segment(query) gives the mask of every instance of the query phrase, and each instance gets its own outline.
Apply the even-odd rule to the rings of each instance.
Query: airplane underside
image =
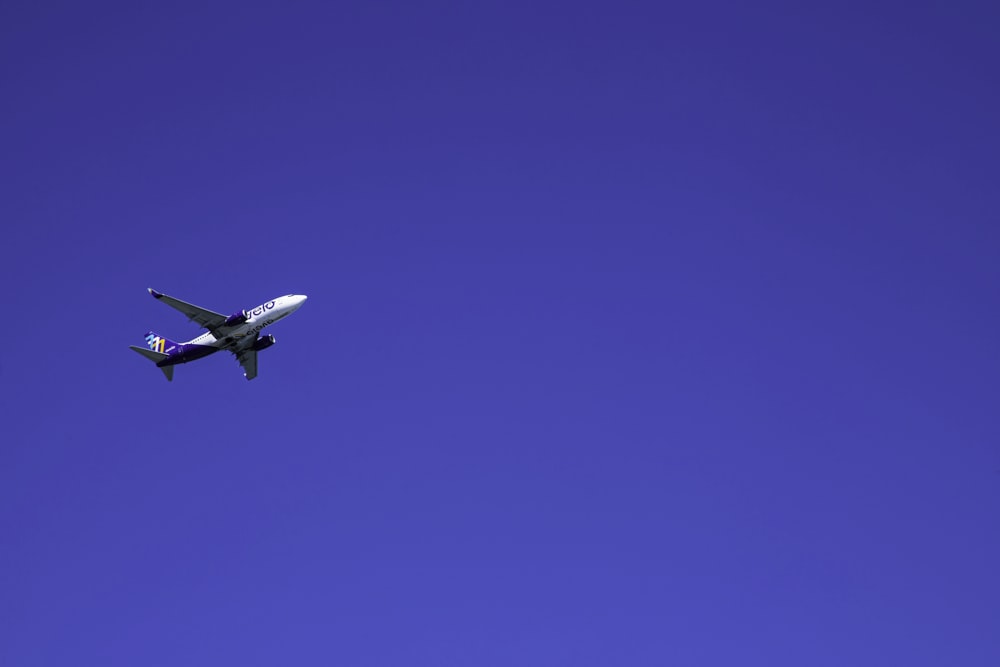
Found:
[[[202,308],[155,291],[150,288],[149,293],[154,297],[186,315],[191,320],[208,329],[208,333],[186,342],[176,342],[149,330],[145,336],[147,348],[128,346],[134,351],[152,361],[164,374],[168,380],[172,380],[174,366],[203,358],[222,350],[231,352],[242,367],[247,380],[253,380],[257,375],[258,362],[257,353],[275,344],[275,337],[269,334],[260,335],[261,330],[291,314],[301,306],[308,297],[304,295],[290,294],[274,299],[252,309],[239,311],[228,316]]]
[[[221,350],[216,347],[196,345],[185,345],[185,349],[181,352],[170,356],[156,364],[159,367],[171,366],[188,362],[203,358]]]

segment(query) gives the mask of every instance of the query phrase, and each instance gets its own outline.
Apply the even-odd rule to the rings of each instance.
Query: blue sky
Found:
[[[14,665],[400,665],[995,665],[1000,663],[998,332],[998,11],[986,3],[693,4],[506,3],[87,5],[8,3],[0,9],[0,255],[8,330],[0,355],[0,663]],[[173,384],[128,348],[150,330],[181,340],[199,330],[145,293],[147,286],[226,314],[288,292],[310,295],[303,309],[273,328],[279,344],[260,354],[260,378],[248,383],[229,354],[178,367]]]

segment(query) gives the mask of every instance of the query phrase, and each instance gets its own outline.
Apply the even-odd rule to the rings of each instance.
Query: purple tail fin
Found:
[[[161,337],[150,330],[145,336],[146,343],[150,350],[160,353],[167,354],[171,354],[180,350],[180,344],[164,337]]]

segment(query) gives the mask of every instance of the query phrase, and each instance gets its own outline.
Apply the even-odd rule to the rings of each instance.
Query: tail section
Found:
[[[174,366],[160,366],[159,363],[169,358],[168,354],[150,349],[142,348],[137,346],[128,346],[133,350],[143,356],[157,364],[166,377],[168,381],[172,381]],[[151,338],[147,334],[147,342]],[[154,346],[150,341],[150,348]]]
[[[151,331],[144,336],[148,347],[151,351],[163,354],[168,354],[180,347],[179,343],[158,335]]]

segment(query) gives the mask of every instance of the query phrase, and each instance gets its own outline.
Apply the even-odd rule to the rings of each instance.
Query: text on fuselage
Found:
[[[267,303],[257,307],[248,313],[251,317],[255,317],[260,315],[269,310],[274,309],[276,301],[269,301]]]

